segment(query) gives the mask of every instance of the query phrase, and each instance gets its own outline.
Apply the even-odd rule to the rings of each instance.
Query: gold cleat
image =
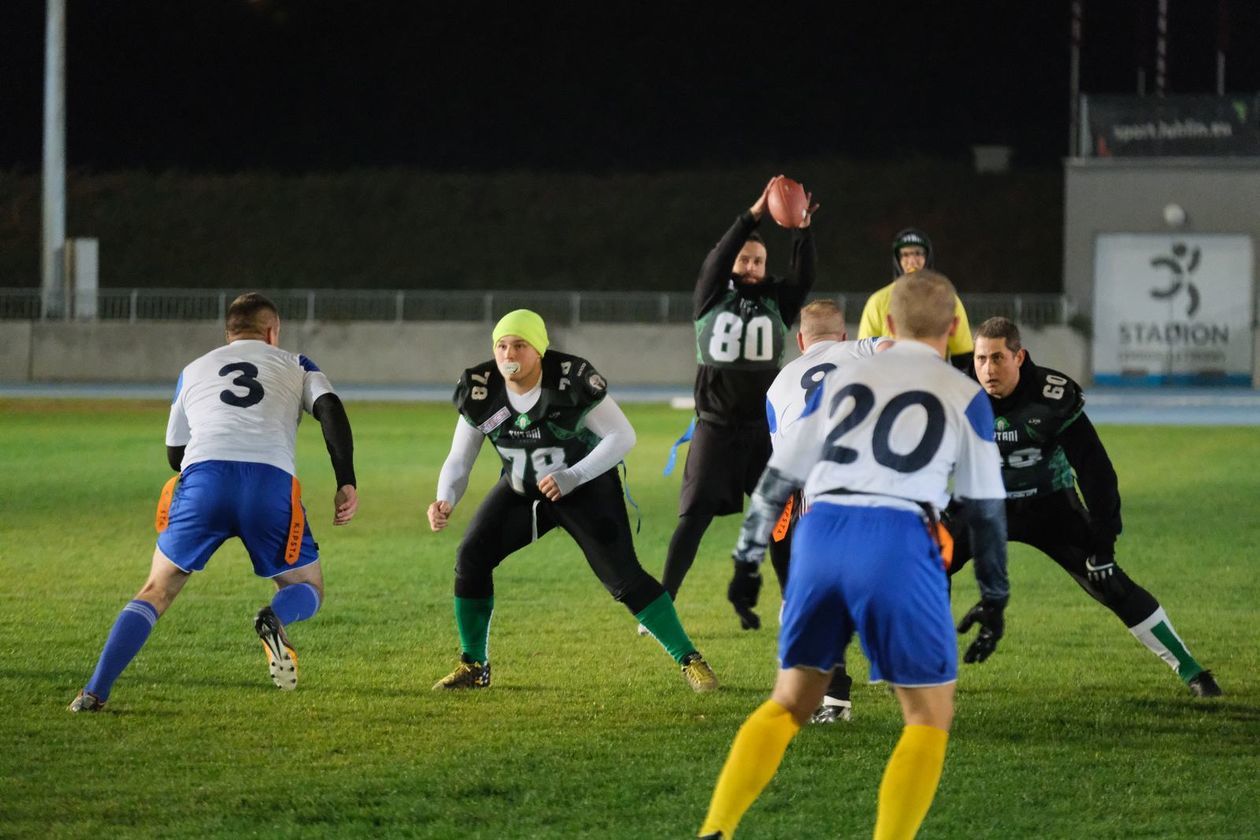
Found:
[[[434,684],[433,690],[454,689],[472,689],[489,687],[491,682],[491,671],[489,661],[483,663],[469,660],[461,656],[461,660],[455,669],[449,674]]]
[[[718,687],[718,681],[712,669],[699,652],[692,652],[682,660],[681,671],[683,676],[694,691],[701,693],[715,691]]]

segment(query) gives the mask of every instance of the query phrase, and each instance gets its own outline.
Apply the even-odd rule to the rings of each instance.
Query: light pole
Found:
[[[65,204],[65,42],[66,0],[47,0],[42,191],[42,222],[41,293],[42,312],[45,317],[52,311],[60,310],[68,315],[69,302],[64,288]]]

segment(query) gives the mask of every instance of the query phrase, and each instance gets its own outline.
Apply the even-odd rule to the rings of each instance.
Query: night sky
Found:
[[[1069,1],[1059,0],[770,4],[754,12],[715,2],[440,4],[362,0],[68,0],[68,155],[71,168],[98,171],[130,167],[203,171],[262,169],[292,172],[386,166],[472,170],[531,168],[588,171],[679,169],[835,155],[885,159],[914,154],[963,159],[974,142],[1014,145],[1017,166],[1054,166],[1067,150]],[[42,0],[4,0],[0,14],[0,168],[39,170],[41,145],[44,5]],[[1141,63],[1152,86],[1156,0],[1085,0],[1082,88],[1087,92],[1134,92]],[[1218,0],[1171,0],[1169,90],[1174,93],[1214,91]],[[1260,90],[1260,2],[1229,0],[1228,88]]]

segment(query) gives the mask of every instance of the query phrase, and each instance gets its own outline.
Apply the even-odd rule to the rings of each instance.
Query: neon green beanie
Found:
[[[506,335],[515,335],[520,337],[532,346],[542,357],[550,344],[544,320],[535,312],[525,309],[519,309],[508,313],[499,320],[492,332],[492,348],[497,345],[499,339]]]

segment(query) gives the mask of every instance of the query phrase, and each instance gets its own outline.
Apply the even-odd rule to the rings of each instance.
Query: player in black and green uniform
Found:
[[[503,317],[493,331],[494,359],[464,371],[453,398],[460,417],[428,516],[432,530],[441,530],[466,489],[471,468],[484,441],[489,438],[502,460],[504,473],[479,506],[456,553],[454,605],[462,650],[460,665],[435,685],[434,689],[488,688],[491,677],[488,649],[489,626],[494,602],[493,571],[506,557],[558,526],[576,540],[595,574],[617,601],[622,602],[675,659],[693,690],[708,691],[717,688],[716,678],[681,626],[671,600],[659,582],[644,571],[636,557],[616,465],[636,442],[633,428],[607,392],[607,384],[586,359],[549,349],[545,323],[530,310],[517,310]]]
[[[742,512],[744,496],[753,491],[769,459],[771,448],[764,398],[781,365],[787,331],[796,320],[816,277],[816,250],[809,225],[816,206],[810,206],[801,227],[793,230],[793,251],[789,276],[780,279],[766,275],[766,248],[756,230],[766,210],[769,192],[780,176],[774,178],[751,208],[741,213],[703,262],[693,296],[698,368],[694,388],[696,415],[680,493],[679,520],[668,549],[662,583],[675,598],[695,558],[701,539],[714,517]]]
[[[1212,675],[1193,658],[1157,600],[1128,576],[1115,562],[1115,542],[1122,529],[1117,477],[1103,445],[1084,411],[1084,397],[1078,384],[1057,371],[1035,365],[1022,346],[1019,330],[1011,320],[999,317],[986,320],[976,331],[975,374],[991,399],[995,422],[995,437],[1002,459],[1002,475],[1007,494],[1008,539],[1033,546],[1056,561],[1087,593],[1115,613],[1135,637],[1176,671],[1196,696],[1218,696],[1222,692]],[[954,528],[955,544],[951,576],[972,556],[965,529]],[[1075,490],[1079,483],[1085,506]]]

